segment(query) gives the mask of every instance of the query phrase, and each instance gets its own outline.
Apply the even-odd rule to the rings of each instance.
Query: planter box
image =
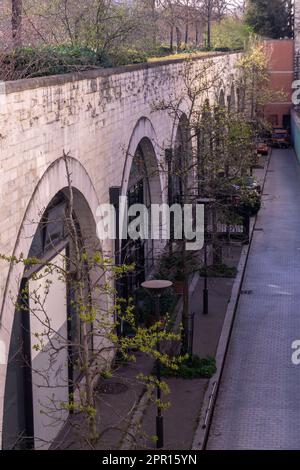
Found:
[[[184,281],[174,281],[174,286],[176,294],[183,295],[184,291]]]

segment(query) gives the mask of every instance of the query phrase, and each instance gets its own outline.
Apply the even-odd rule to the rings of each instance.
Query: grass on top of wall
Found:
[[[176,53],[158,57],[149,57],[146,62],[156,62],[174,60],[192,58],[196,58],[205,56],[210,54],[214,51],[211,52],[205,51],[198,51],[200,52],[189,53],[191,52],[186,52]]]

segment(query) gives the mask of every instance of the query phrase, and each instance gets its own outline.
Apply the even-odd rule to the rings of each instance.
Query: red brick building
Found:
[[[285,95],[276,102],[268,104],[265,108],[265,117],[271,122],[273,126],[286,127],[290,127],[290,115],[292,104],[292,83],[294,79],[294,41],[290,39],[285,39],[281,40],[266,40],[266,45],[270,59],[269,62],[269,69],[271,77],[270,86],[273,91],[282,91]]]

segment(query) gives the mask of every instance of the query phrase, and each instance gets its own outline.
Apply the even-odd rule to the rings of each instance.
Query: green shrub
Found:
[[[229,52],[232,50],[228,47],[216,47],[215,46],[214,51],[219,52]]]
[[[135,294],[136,303],[135,301],[135,310],[137,318],[139,323],[149,326],[157,321],[154,304],[153,298],[144,288],[138,288]],[[176,305],[178,298],[173,289],[168,289],[161,295],[160,300],[160,316],[163,317],[167,314],[171,315]]]
[[[86,46],[80,45],[61,44],[36,47],[27,46],[16,49],[1,57],[2,60],[0,74],[0,80],[12,80],[77,72],[88,70],[95,68],[104,68],[134,64],[144,63],[148,61],[159,59],[164,57],[171,58],[169,48],[164,46],[159,47],[154,50],[143,50],[123,46],[109,51],[101,50],[94,50]],[[186,49],[185,53],[191,52]]]
[[[4,69],[9,70],[12,79],[54,75],[86,70],[97,67],[107,67],[112,65],[109,58],[104,51],[100,51],[96,52],[86,47],[62,44],[58,46],[34,47],[24,47],[16,49],[4,56],[2,61]]]
[[[158,46],[156,49],[147,51],[147,56],[149,57],[162,57],[170,55],[171,53],[169,46],[165,46],[161,45],[163,46]]]
[[[112,62],[114,66],[120,66],[130,64],[135,64],[147,62],[147,60],[148,54],[145,52],[140,50],[123,48],[119,48],[110,52],[111,63]]]
[[[206,271],[207,273],[207,277],[216,278],[235,278],[237,275],[237,268],[235,267],[228,266],[224,264],[222,264],[218,265],[208,266]],[[205,267],[202,267],[199,272],[200,276],[205,276]]]
[[[242,188],[242,189],[239,193],[239,203],[236,207],[236,213],[241,216],[255,216],[260,211],[261,207],[261,196],[255,191],[250,190],[246,188]]]
[[[252,28],[244,24],[240,19],[233,17],[225,17],[220,23],[213,25],[212,30],[212,45],[214,50],[222,52],[241,50],[245,48],[248,43],[252,33]]]
[[[171,255],[167,254],[162,257],[160,263],[160,268],[157,274],[157,278],[167,279],[171,281],[184,281],[184,269],[183,254],[180,252],[176,252]],[[198,266],[198,262],[194,252],[186,252],[185,256],[186,256],[185,260],[187,272],[187,275],[191,275],[194,271],[195,272]]]
[[[194,355],[186,359],[180,364],[179,368],[175,370],[162,365],[161,369],[161,373],[163,377],[172,377],[188,379],[211,378],[217,371],[215,358],[212,357],[200,358]]]

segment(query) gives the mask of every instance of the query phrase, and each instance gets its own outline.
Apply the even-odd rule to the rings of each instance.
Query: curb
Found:
[[[238,267],[238,273],[233,286],[230,301],[228,305],[216,355],[216,360],[217,372],[209,381],[202,405],[200,415],[199,421],[193,440],[192,450],[205,450],[206,445],[208,440],[213,413],[225,364],[226,357],[230,341],[235,319],[240,297],[249,255],[252,245],[255,228],[258,215],[251,220],[250,233],[250,238],[249,245],[244,247],[242,251],[240,261]],[[264,189],[272,153],[271,150],[267,162],[262,187],[262,195]]]

